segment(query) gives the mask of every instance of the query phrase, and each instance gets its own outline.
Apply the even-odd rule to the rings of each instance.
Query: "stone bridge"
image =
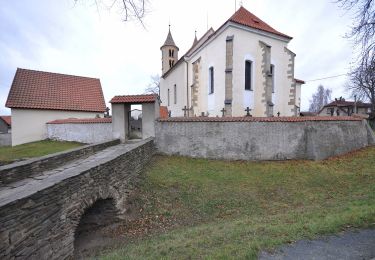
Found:
[[[126,209],[125,204],[128,195],[139,179],[139,174],[154,152],[154,143],[152,139],[146,139],[136,143],[118,144],[100,151],[96,151],[89,156],[84,156],[78,159],[72,160],[52,169],[42,170],[38,173],[38,169],[44,169],[43,165],[49,162],[38,162],[33,164],[27,172],[35,172],[24,178],[12,182],[8,180],[0,182],[0,259],[64,259],[73,257],[75,239],[78,234],[90,228],[94,225],[110,223],[122,215]],[[60,160],[64,160],[64,156],[60,156]],[[51,161],[53,158],[44,161]],[[0,174],[4,174],[1,169]]]

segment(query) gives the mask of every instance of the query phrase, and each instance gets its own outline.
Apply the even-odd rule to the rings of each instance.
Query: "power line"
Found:
[[[344,73],[346,74],[341,74],[333,76],[332,76],[321,78],[309,80],[305,81],[307,82],[311,82],[323,80],[328,79],[339,77],[348,75],[348,73]]]

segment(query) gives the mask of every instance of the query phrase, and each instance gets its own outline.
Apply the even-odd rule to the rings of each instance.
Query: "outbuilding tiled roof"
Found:
[[[233,15],[229,20],[230,21],[256,29],[274,34],[291,39],[293,38],[276,30],[243,7],[241,6]]]
[[[296,83],[301,84],[305,84],[305,81],[298,79],[294,79]]]
[[[341,107],[354,106],[355,104],[355,102],[354,101],[350,101],[342,100],[338,99],[324,106],[325,107],[330,107],[334,106],[337,107]],[[370,108],[371,106],[371,104],[369,103],[364,103],[360,101],[357,101],[356,105],[357,107],[366,108]]]
[[[168,118],[168,108],[165,106],[160,106],[160,118]]]
[[[128,95],[116,96],[111,99],[110,103],[114,104],[117,103],[122,103],[137,104],[148,103],[152,103],[158,100],[158,95],[156,94],[145,94],[141,95]]]
[[[11,126],[11,116],[0,116],[1,119],[9,126]]]
[[[99,112],[104,112],[106,108],[104,97],[99,79],[47,72],[24,69],[18,68],[15,75],[8,97],[6,107],[13,108],[42,109],[78,111]]]
[[[361,121],[361,118],[346,116],[337,116],[327,117],[323,116],[303,117],[248,117],[243,117],[178,117],[162,118],[158,120],[161,122],[295,122],[318,121]]]
[[[48,122],[46,123],[49,124],[86,124],[103,123],[112,123],[112,118],[87,118],[81,119],[73,118],[70,118],[66,119],[61,119]]]

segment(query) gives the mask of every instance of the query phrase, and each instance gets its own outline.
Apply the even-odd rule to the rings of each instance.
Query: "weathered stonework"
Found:
[[[139,173],[154,154],[154,144],[152,138],[132,144],[122,144],[111,147],[82,160],[72,162],[52,171],[47,171],[38,177],[14,183],[0,190],[0,259],[68,259],[73,257],[75,233],[87,229],[87,225],[90,225],[90,218],[84,218],[82,227],[77,229],[84,213],[95,204],[100,210],[119,213],[117,217],[123,215],[126,209],[126,202],[128,195],[135,186],[139,178]],[[101,219],[106,219],[109,215],[103,215]]]
[[[263,78],[262,87],[263,85],[262,92],[263,90],[261,102],[264,106],[264,115],[268,117],[273,116],[272,90],[273,86],[272,77],[270,70],[271,66],[271,46],[270,46],[265,43],[261,41],[259,41],[260,46],[262,53],[262,61],[261,65]]]
[[[296,54],[293,53],[293,52],[286,48],[284,48],[285,53],[286,52],[289,57],[288,61],[288,65],[287,76],[289,84],[289,97],[288,106],[291,106],[290,111],[294,114],[292,115],[297,116],[297,112],[298,112],[296,107],[297,103],[296,97],[297,93],[296,88],[296,83],[294,77],[294,70],[295,58]]]
[[[193,84],[191,87],[191,104],[192,114],[193,116],[198,114],[199,113],[198,108],[199,88],[200,84],[200,76],[201,66],[200,61],[201,59],[199,58],[198,60],[193,63]]]
[[[233,66],[233,42],[234,36],[227,36],[226,41],[226,59],[225,80],[225,97],[224,104],[225,112],[225,116],[232,116],[232,111],[233,91],[233,72],[232,74]]]

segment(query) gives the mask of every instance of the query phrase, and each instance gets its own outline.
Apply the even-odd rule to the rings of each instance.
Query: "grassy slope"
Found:
[[[44,140],[44,141],[33,142],[12,147],[9,146],[5,147],[0,147],[0,163],[8,163],[18,159],[36,157],[58,152],[70,149],[75,148],[82,145],[81,143],[73,142],[65,142]]]
[[[318,234],[331,233],[350,227],[374,227],[375,219],[375,146],[343,157],[320,162],[302,161],[276,162],[229,162],[177,157],[156,157],[153,165],[147,170],[145,179],[140,189],[139,203],[144,205],[144,215],[150,218],[167,219],[174,223],[164,234],[155,233],[151,236],[136,240],[117,250],[108,252],[101,257],[104,259],[171,258],[255,258],[260,249],[267,249],[303,238],[312,238]]]

